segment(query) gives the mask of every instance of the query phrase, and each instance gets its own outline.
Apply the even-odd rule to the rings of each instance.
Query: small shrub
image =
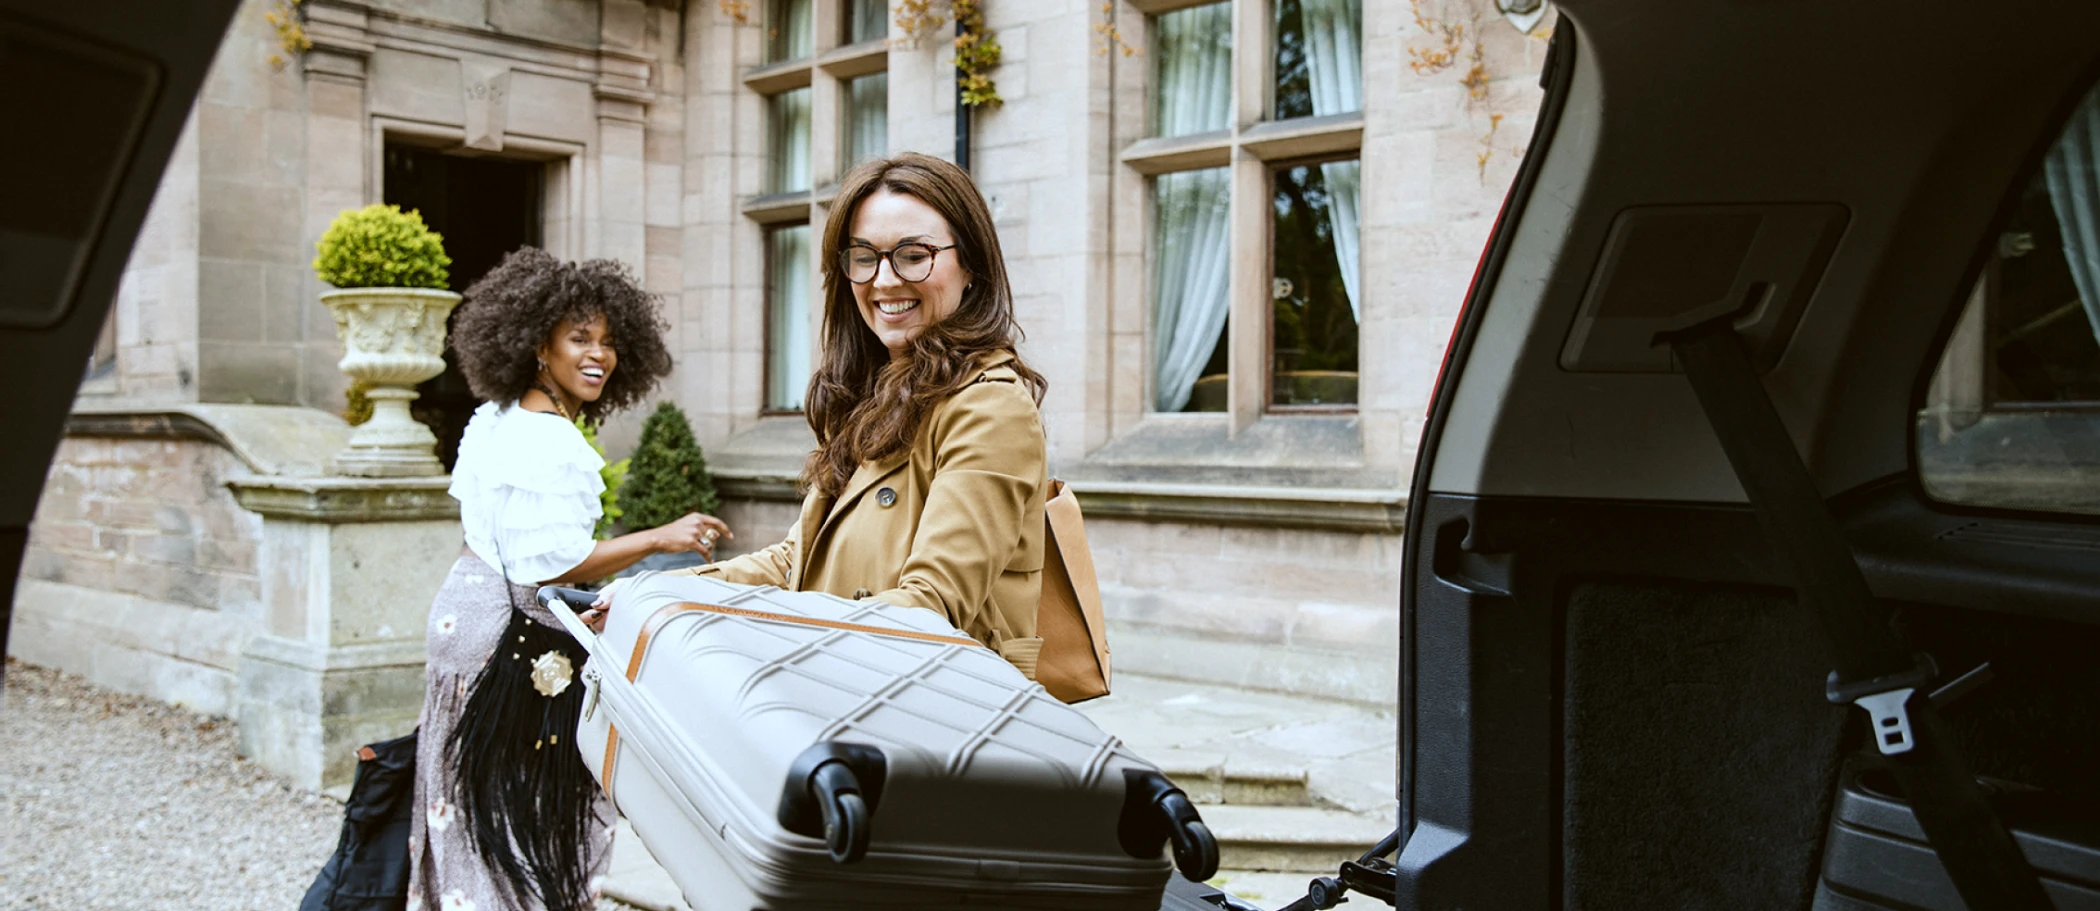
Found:
[[[357,210],[346,210],[338,215],[319,241],[313,267],[321,280],[338,288],[379,287],[444,289],[448,286],[450,258],[443,252],[442,237],[428,228],[417,211],[403,212],[397,206],[376,204]]]
[[[346,406],[343,417],[352,426],[357,426],[369,421],[373,415],[374,404],[367,394],[372,386],[364,380],[353,380],[345,392]]]
[[[619,495],[629,470],[631,459],[623,459],[616,462],[609,461],[600,471],[605,488],[601,495],[602,514],[594,530],[594,537],[599,540],[611,539],[614,526],[623,515],[623,511],[618,504]],[[575,421],[575,426],[601,458],[607,454],[598,439],[596,426],[585,421],[580,415]]]
[[[690,512],[713,513],[721,505],[702,451],[683,412],[673,404],[665,401],[646,419],[626,480],[619,496],[625,526],[631,529],[653,528],[673,521]]]

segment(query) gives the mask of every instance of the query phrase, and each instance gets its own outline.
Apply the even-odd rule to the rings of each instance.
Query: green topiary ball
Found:
[[[345,210],[337,216],[318,243],[313,267],[321,280],[338,288],[382,287],[447,289],[451,259],[443,252],[442,237],[428,228],[417,211],[402,212],[398,206],[376,204],[357,210]]]
[[[664,402],[647,418],[618,496],[623,526],[631,530],[654,528],[676,520],[690,512],[713,513],[720,505],[704,456],[682,411],[670,402]]]

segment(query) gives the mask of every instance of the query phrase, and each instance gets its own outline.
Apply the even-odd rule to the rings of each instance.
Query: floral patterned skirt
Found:
[[[453,734],[472,682],[494,651],[510,619],[513,602],[539,622],[556,627],[556,619],[533,600],[534,588],[508,584],[496,571],[474,555],[461,556],[434,599],[429,618],[425,700],[421,718],[414,795],[423,812],[415,815],[410,842],[411,874],[407,911],[537,911],[520,906],[498,874],[483,863],[453,802],[455,771],[444,759],[444,746]],[[614,810],[601,793],[595,804],[588,856],[576,859],[595,886],[609,864]]]

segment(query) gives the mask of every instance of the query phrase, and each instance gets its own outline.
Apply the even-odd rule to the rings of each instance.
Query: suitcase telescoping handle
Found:
[[[537,590],[537,597],[541,604],[558,615],[562,612],[553,610],[558,601],[574,613],[580,614],[590,609],[597,598],[597,594],[580,590],[548,585]]]
[[[1126,797],[1119,824],[1119,842],[1127,854],[1138,858],[1157,857],[1164,843],[1171,842],[1176,867],[1186,879],[1197,882],[1206,881],[1216,874],[1220,856],[1215,837],[1202,821],[1191,800],[1158,771],[1147,769],[1125,769]]]

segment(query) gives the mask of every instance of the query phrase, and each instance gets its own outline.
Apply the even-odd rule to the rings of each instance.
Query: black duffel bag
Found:
[[[299,906],[299,911],[404,911],[411,873],[409,847],[413,815],[417,732],[361,748],[339,843]]]

